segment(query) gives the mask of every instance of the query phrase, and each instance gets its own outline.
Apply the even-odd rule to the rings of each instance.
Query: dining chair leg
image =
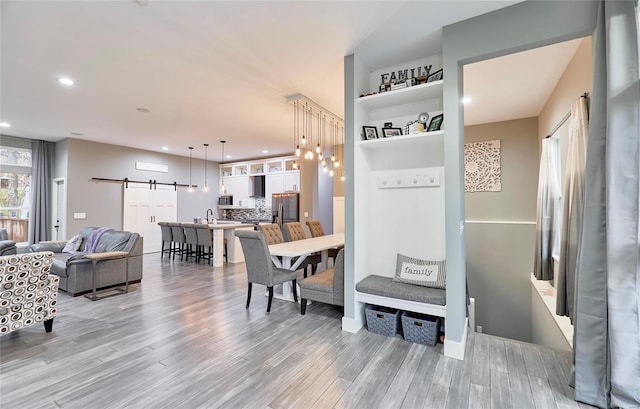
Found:
[[[301,298],[301,315],[305,315],[306,313],[307,300],[305,298]]]
[[[298,300],[297,292],[297,288],[296,279],[293,279],[292,282],[292,290],[294,301],[297,302]]]
[[[252,284],[250,281],[248,284],[248,290],[247,297],[246,308],[248,309],[250,304],[252,292]]]
[[[270,313],[270,311],[272,303],[274,291],[273,287],[271,286],[272,287],[268,287],[268,300],[267,313]]]

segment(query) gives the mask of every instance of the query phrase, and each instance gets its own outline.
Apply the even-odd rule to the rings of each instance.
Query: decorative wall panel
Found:
[[[465,170],[465,192],[497,192],[501,191],[501,140],[493,140],[481,142],[466,143],[464,148]]]

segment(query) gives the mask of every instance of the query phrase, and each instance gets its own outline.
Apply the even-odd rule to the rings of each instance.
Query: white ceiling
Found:
[[[77,1],[1,2],[0,120],[12,124],[3,133],[22,137],[55,140],[72,137],[157,151],[164,145],[169,147],[169,153],[188,156],[188,145],[196,146],[194,157],[204,157],[203,143],[210,143],[209,159],[218,160],[220,153],[219,140],[227,139],[225,151],[237,160],[292,152],[292,108],[286,101],[285,96],[301,93],[336,113],[343,114],[343,57],[357,49],[360,56],[370,67],[382,67],[440,52],[441,26],[505,7],[518,1],[336,2],[309,1],[295,2],[186,2],[149,0],[145,6],[132,1],[81,2]],[[55,80],[64,75],[72,77],[77,84],[66,89]],[[137,107],[149,108],[151,113],[137,113]]]
[[[464,66],[464,96],[472,99],[471,103],[465,105],[464,116],[465,126],[538,116],[543,108],[577,49],[582,38],[479,62]]]

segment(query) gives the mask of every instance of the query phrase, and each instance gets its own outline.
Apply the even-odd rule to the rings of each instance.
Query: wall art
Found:
[[[465,171],[465,192],[501,192],[501,140],[484,141],[484,142],[466,143],[464,147]]]

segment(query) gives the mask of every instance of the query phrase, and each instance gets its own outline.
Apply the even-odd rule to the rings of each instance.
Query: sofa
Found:
[[[8,239],[8,234],[6,229],[0,229],[0,256],[13,255],[17,253],[17,249],[15,241]]]
[[[53,262],[53,252],[40,252],[6,256],[0,256],[0,282],[2,282],[2,293],[0,299],[0,334],[8,333],[40,322],[44,323],[46,333],[51,333],[54,319],[57,312],[57,302],[59,277],[50,273],[50,269]]]
[[[77,296],[92,291],[92,261],[84,256],[88,254],[121,251],[128,252],[129,284],[142,281],[143,259],[143,239],[138,233],[93,227],[87,227],[80,232],[79,248],[62,252],[69,241],[46,241],[29,246],[32,252],[50,251],[54,253],[54,259],[50,272],[60,277],[59,288],[73,296]],[[97,261],[96,268],[96,288],[100,289],[124,284],[127,262],[125,258],[103,259]]]

